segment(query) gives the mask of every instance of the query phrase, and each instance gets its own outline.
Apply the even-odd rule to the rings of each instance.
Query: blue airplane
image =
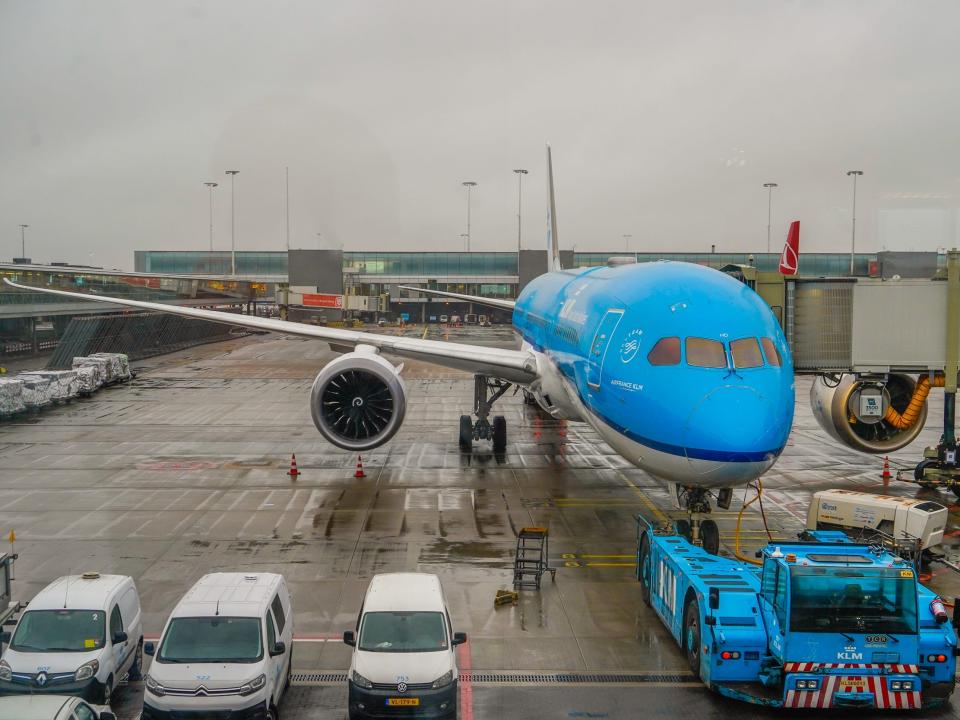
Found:
[[[146,309],[324,340],[342,354],[322,368],[312,386],[310,402],[314,424],[331,443],[348,450],[363,451],[389,442],[403,421],[406,394],[399,370],[382,352],[475,373],[475,416],[461,415],[459,441],[465,451],[477,440],[491,440],[496,453],[506,447],[506,422],[503,416],[489,417],[493,405],[513,384],[520,387],[554,418],[587,423],[626,460],[654,476],[676,485],[678,499],[691,514],[694,539],[702,532],[704,545],[714,553],[720,541],[715,522],[698,517],[709,510],[711,495],[728,508],[733,488],[753,481],[773,466],[786,444],[794,412],[794,373],[789,349],[776,318],[764,301],[748,286],[717,270],[683,262],[658,262],[565,270],[560,267],[551,158],[548,146],[549,209],[547,238],[549,271],[528,284],[514,302],[411,287],[415,290],[513,310],[513,325],[522,342],[517,350],[385,335],[220,312],[6,283],[27,290]]]

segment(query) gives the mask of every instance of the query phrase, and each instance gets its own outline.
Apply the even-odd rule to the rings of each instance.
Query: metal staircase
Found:
[[[527,589],[540,589],[542,575],[546,572],[551,572],[551,579],[555,579],[556,569],[548,566],[548,529],[544,527],[525,527],[520,530],[517,538],[513,585],[516,590]]]

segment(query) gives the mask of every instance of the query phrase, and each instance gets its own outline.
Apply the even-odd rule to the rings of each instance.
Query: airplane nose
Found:
[[[685,426],[684,443],[689,459],[699,459],[726,462],[764,462],[766,454],[779,449],[781,431],[775,418],[773,404],[753,388],[741,386],[725,386],[714,389],[703,396],[690,412]]]

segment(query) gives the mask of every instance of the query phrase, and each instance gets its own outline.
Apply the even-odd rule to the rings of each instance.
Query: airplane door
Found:
[[[623,309],[611,309],[605,313],[598,327],[590,347],[587,363],[587,382],[590,387],[596,389],[600,387],[603,364],[610,341],[624,313]]]

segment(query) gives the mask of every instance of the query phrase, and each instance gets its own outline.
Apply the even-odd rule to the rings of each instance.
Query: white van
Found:
[[[98,709],[75,697],[63,697],[47,695],[20,695],[22,696],[0,698],[0,720],[116,720],[116,716],[108,709]]]
[[[45,693],[81,696],[97,704],[109,705],[111,695],[118,683],[127,678],[139,679],[142,666],[143,642],[141,608],[136,586],[130,576],[90,574],[64,576],[47,586],[36,595],[20,618],[0,662],[0,694]]]
[[[348,679],[349,703],[349,720],[368,717],[388,717],[393,713],[407,717],[413,711],[418,717],[456,718],[458,710],[457,689],[459,676],[455,647],[467,641],[466,633],[453,633],[448,609],[439,579],[436,575],[421,573],[392,573],[376,575],[372,578],[358,616],[356,630],[344,632],[343,641],[354,649]]]
[[[177,604],[165,626],[158,644],[146,643],[145,651],[154,658],[146,679],[142,720],[165,720],[208,713],[233,717],[277,719],[278,704],[290,681],[292,664],[293,616],[288,588],[282,575],[269,573],[214,573],[203,576]]]

